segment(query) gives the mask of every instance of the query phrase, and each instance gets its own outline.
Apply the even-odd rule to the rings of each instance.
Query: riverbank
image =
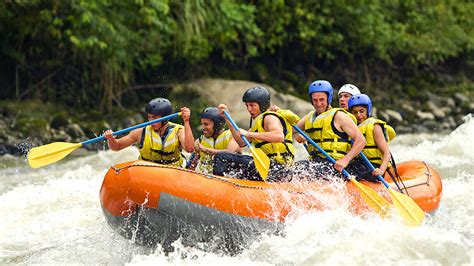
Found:
[[[33,100],[19,102],[15,101],[0,101],[0,154],[25,155],[30,148],[53,142],[80,142],[98,136],[106,129],[110,128],[116,130],[132,126],[144,122],[145,116],[142,105],[123,106],[114,110],[113,114],[105,114],[96,109],[81,109],[55,104],[43,103]],[[371,95],[374,100],[374,115],[386,121],[394,127],[398,134],[411,133],[441,133],[451,131],[463,122],[463,117],[470,113],[474,113],[474,104],[466,94],[456,93],[449,97],[437,95],[430,92],[422,92],[423,97],[414,99],[401,99],[388,104],[384,100],[385,94]],[[208,106],[212,106],[224,102],[228,104],[238,123],[243,126],[249,123],[245,108],[240,103],[242,91],[256,83],[245,81],[240,81],[216,79],[201,79],[181,84],[172,84],[169,96],[175,106],[187,106],[192,109],[192,125],[195,131],[195,136],[199,135],[199,111]],[[306,99],[300,99],[291,95],[279,92],[267,85],[272,95],[272,103],[291,109],[300,115],[304,115],[312,108]],[[105,149],[104,143],[97,143],[83,147],[90,150]],[[178,118],[176,122],[182,122]],[[333,106],[338,104],[334,101]]]

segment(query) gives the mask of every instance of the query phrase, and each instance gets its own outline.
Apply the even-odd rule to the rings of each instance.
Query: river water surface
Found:
[[[0,264],[11,263],[32,264],[73,263],[88,264],[107,263],[202,265],[215,264],[266,265],[381,265],[386,264],[409,265],[474,265],[474,119],[467,115],[465,123],[449,134],[404,135],[397,137],[391,145],[394,156],[399,162],[412,159],[423,160],[435,168],[441,174],[444,189],[441,205],[436,215],[425,220],[422,226],[414,228],[405,226],[397,217],[383,220],[374,215],[364,219],[351,215],[344,206],[322,212],[300,214],[287,221],[284,236],[263,236],[239,255],[231,256],[207,252],[200,249],[183,246],[179,241],[175,243],[175,251],[166,256],[160,249],[152,250],[137,245],[115,233],[107,224],[100,209],[99,192],[103,177],[110,166],[116,163],[137,159],[137,149],[131,148],[118,152],[104,151],[75,157],[75,152],[59,162],[40,169],[30,169],[25,159],[8,155],[0,157],[0,252]],[[305,157],[304,152],[301,148],[298,153],[299,158]]]

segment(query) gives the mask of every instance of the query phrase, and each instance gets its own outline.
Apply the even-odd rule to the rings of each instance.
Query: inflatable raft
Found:
[[[110,168],[105,177],[100,192],[101,205],[108,223],[126,237],[143,244],[168,246],[178,238],[193,244],[210,240],[231,250],[265,232],[279,233],[286,218],[293,212],[304,212],[328,209],[339,198],[343,199],[352,213],[359,215],[373,211],[361,198],[359,190],[350,182],[331,182],[326,180],[312,181],[295,181],[284,183],[271,183],[236,179],[219,176],[201,174],[190,170],[141,161],[134,161],[118,164]],[[403,181],[402,192],[410,196],[426,213],[433,214],[439,206],[442,193],[442,184],[439,174],[424,162],[418,161],[401,162],[397,167],[398,172]],[[381,183],[362,182],[391,202],[390,193]],[[385,178],[394,190],[401,191],[387,174]]]

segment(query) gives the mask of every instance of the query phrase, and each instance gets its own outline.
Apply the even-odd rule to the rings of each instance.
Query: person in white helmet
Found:
[[[349,111],[348,104],[349,99],[353,96],[359,94],[361,94],[360,90],[354,85],[352,84],[345,84],[339,89],[338,93],[339,103],[339,107],[344,109],[347,111]]]

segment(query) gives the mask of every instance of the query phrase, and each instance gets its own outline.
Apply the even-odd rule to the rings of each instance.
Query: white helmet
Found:
[[[354,95],[361,94],[360,90],[354,85],[352,84],[345,84],[340,89],[339,88],[338,95],[344,92],[351,94],[352,96]]]

